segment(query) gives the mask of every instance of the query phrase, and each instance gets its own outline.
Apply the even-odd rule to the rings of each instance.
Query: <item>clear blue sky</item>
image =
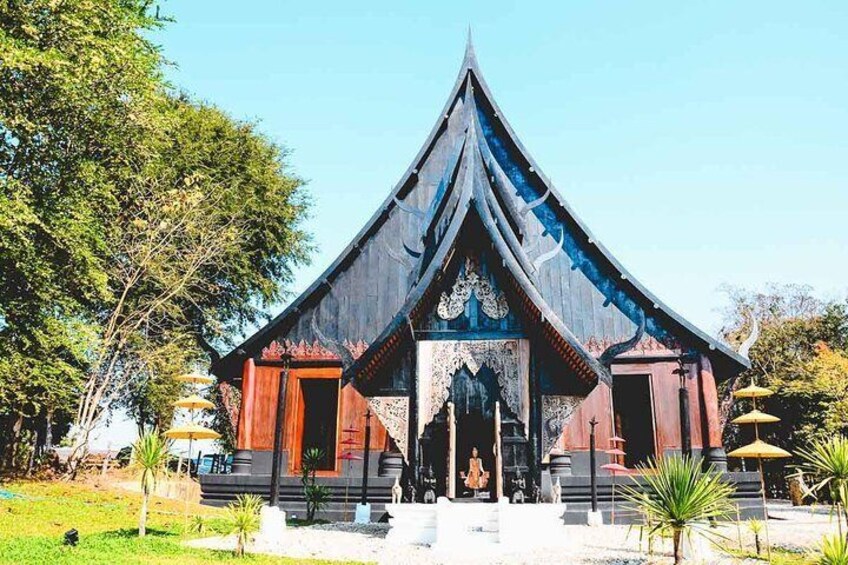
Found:
[[[291,164],[308,181],[315,207],[309,226],[319,247],[312,266],[299,271],[295,291],[303,290],[334,258],[376,209],[411,161],[438,116],[461,63],[467,26],[471,24],[481,69],[500,106],[530,152],[593,231],[636,277],[675,309],[709,332],[718,329],[722,282],[758,288],[768,281],[811,283],[825,297],[845,296],[848,278],[848,2],[672,2],[441,2],[206,2],[164,1],[161,12],[177,20],[155,36],[175,66],[168,74],[174,85],[243,119],[258,120],[262,131],[292,149]]]

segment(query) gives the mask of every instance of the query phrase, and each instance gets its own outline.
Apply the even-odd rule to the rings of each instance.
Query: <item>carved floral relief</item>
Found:
[[[501,319],[507,316],[509,309],[505,295],[494,287],[489,280],[481,275],[478,264],[471,258],[466,258],[465,272],[457,277],[450,293],[442,292],[437,309],[437,313],[440,318],[447,320],[454,320],[464,312],[465,306],[473,293],[481,304],[482,309],[485,315],[493,319]]]

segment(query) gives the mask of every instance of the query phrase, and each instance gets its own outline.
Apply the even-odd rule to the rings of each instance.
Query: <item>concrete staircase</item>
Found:
[[[462,551],[480,552],[505,547],[523,547],[530,543],[548,543],[562,533],[564,504],[536,504],[514,505],[503,499],[497,503],[457,503],[441,497],[436,504],[387,504],[386,509],[390,516],[389,523],[391,527],[387,536],[387,541],[399,544],[429,545],[438,550],[443,550],[447,553]]]

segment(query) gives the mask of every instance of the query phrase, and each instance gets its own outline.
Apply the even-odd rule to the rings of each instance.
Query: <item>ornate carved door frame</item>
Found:
[[[456,428],[455,407],[453,402],[448,402],[448,464],[447,490],[447,498],[452,499],[456,497],[456,480],[457,476],[456,459]]]

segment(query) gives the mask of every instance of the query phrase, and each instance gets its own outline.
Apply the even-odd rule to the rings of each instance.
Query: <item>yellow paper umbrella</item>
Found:
[[[767,443],[759,439],[750,444],[743,446],[732,451],[727,454],[730,457],[768,459],[791,457],[790,453],[778,447]]]
[[[760,387],[752,383],[751,385],[738,390],[733,393],[733,396],[737,398],[760,398],[770,396],[774,393],[769,389]]]
[[[197,395],[191,395],[191,396],[175,401],[173,404],[178,407],[192,410],[197,409],[210,409],[214,408],[214,403]]]
[[[211,429],[195,424],[188,424],[174,427],[163,433],[168,439],[186,439],[190,440],[207,439],[217,439],[221,437],[220,434]]]
[[[202,384],[210,384],[214,382],[214,379],[211,377],[194,373],[184,374],[180,375],[175,379],[181,382],[193,383]]]
[[[760,411],[755,409],[747,413],[732,420],[732,423],[737,424],[749,424],[772,423],[780,422],[780,418]]]

